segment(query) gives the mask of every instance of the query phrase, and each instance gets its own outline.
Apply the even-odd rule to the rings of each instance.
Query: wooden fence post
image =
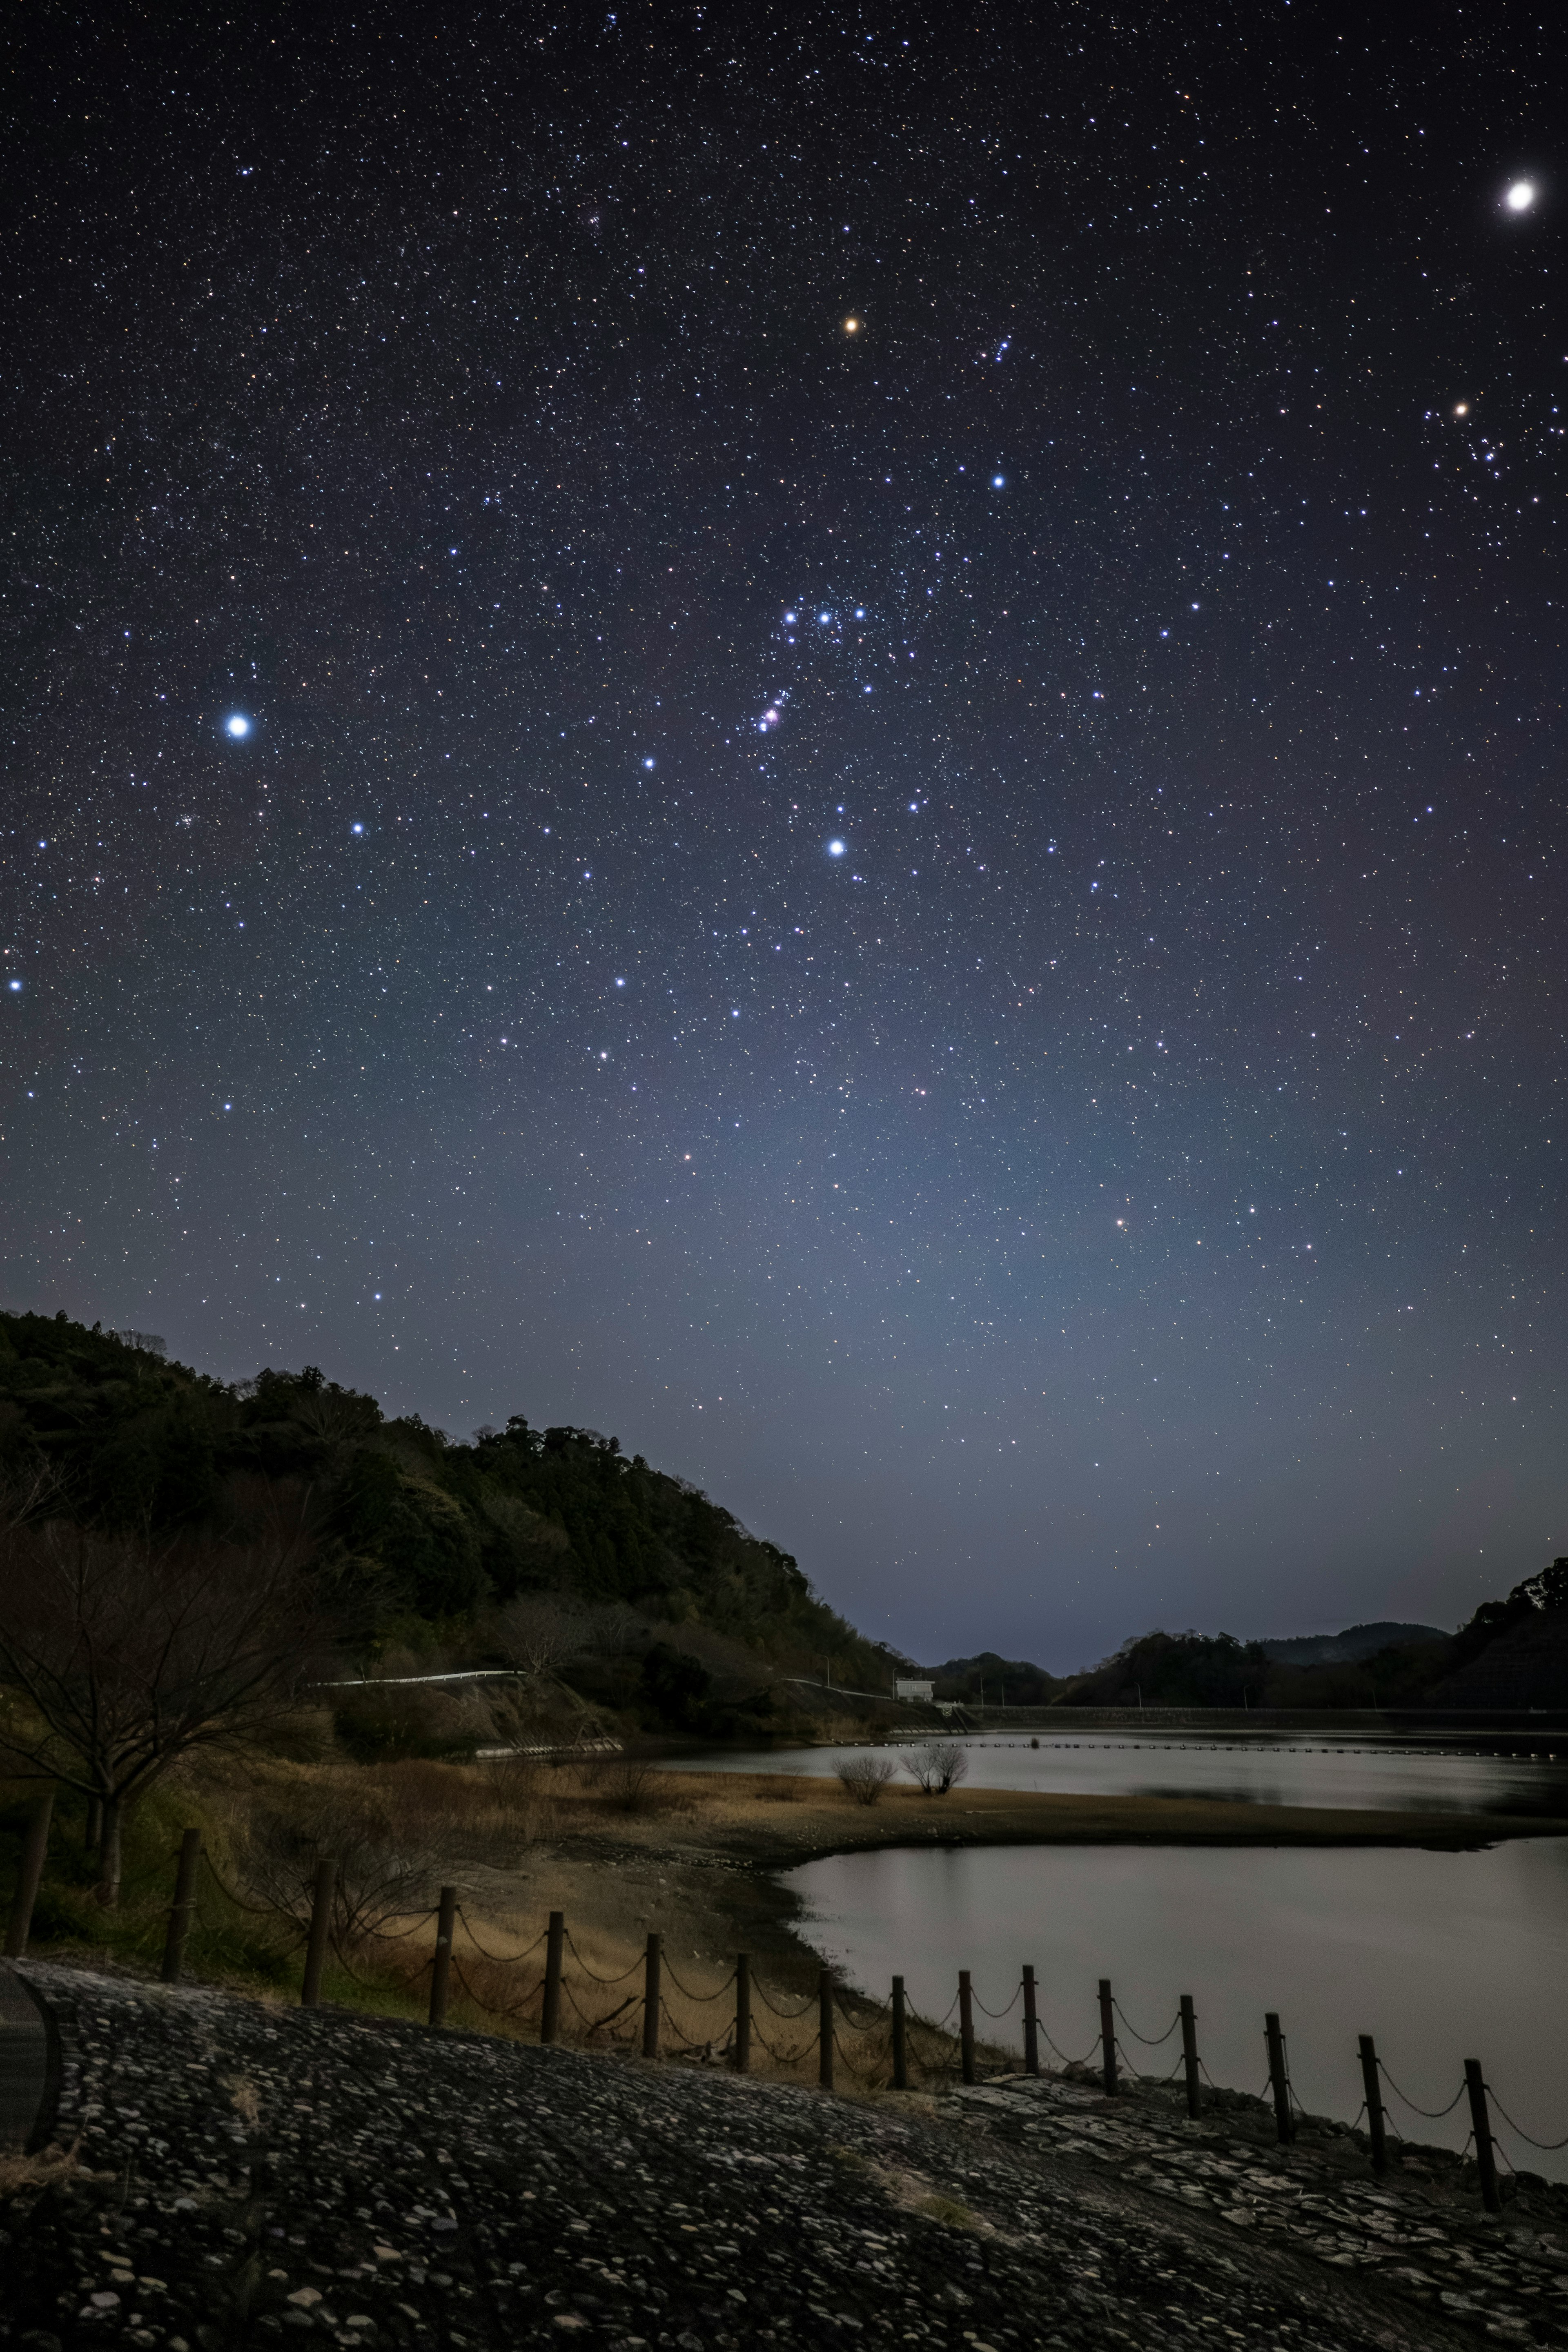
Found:
[[[1484,2208],[1490,2214],[1500,2213],[1502,2206],[1482,2069],[1479,2060],[1465,2059],[1464,2065]]]
[[[544,1940],[544,1997],[539,2006],[539,2037],[542,2042],[554,2042],[561,2032],[561,1970],[566,1956],[566,1915],[564,1911],[552,1911],[550,1916],[550,1931]]]
[[[818,1991],[819,2039],[819,2087],[832,2091],[834,2084],[833,1980],[829,1971],[823,1968],[819,1970]]]
[[[1267,2012],[1265,2021],[1269,2074],[1276,2116],[1278,2140],[1282,2144],[1289,2144],[1295,2138],[1295,2126],[1291,2111],[1284,2040],[1278,2013]]]
[[[1103,2087],[1106,2097],[1116,2096],[1118,2087],[1113,1997],[1110,1979],[1100,1979],[1099,1986]]]
[[[1195,2012],[1192,1996],[1184,1993],[1179,1999],[1179,2007],[1188,2116],[1196,2119],[1201,2113],[1200,2063],[1195,2036]]]
[[[1384,2105],[1382,2100],[1380,2070],[1373,2037],[1362,2034],[1358,2041],[1367,2115],[1372,2167],[1374,2175],[1382,2177],[1389,2170]]]
[[[429,2025],[437,2030],[445,2024],[457,1906],[457,1889],[447,1885],[439,1889],[436,1942],[433,1958],[428,2015]]]
[[[189,1828],[184,1832],[178,1859],[174,1894],[169,1916],[160,1979],[171,1985],[179,1979],[195,1904],[196,1882],[204,1837],[199,1828]]]
[[[335,1857],[324,1857],[319,1861],[315,1880],[300,2000],[302,2007],[319,2005],[321,1974],[329,1937],[339,1864]]]
[[[749,1954],[742,1952],[736,1955],[736,1997],[733,2064],[736,2072],[749,2072],[751,2042],[751,1987]]]
[[[971,1971],[965,1969],[959,1972],[958,1996],[960,2017],[961,2061],[962,2080],[966,2084],[973,2084],[975,2077],[974,2040]]]
[[[52,1790],[38,1798],[30,1819],[19,1864],[5,1946],[6,1956],[15,1958],[26,1956],[35,1906],[47,1852],[53,1801]]]
[[[645,2059],[653,2060],[658,2058],[660,2046],[661,1959],[661,1937],[658,1931],[648,1931],[646,1948],[643,2038],[643,2054]]]
[[[891,2023],[892,2027],[892,2088],[904,2092],[908,2085],[905,1979],[900,1974],[892,1978]]]
[[[1023,1989],[1024,2066],[1026,2076],[1037,2076],[1039,2073],[1038,2039],[1038,2027],[1035,1970],[1032,1965],[1025,1964],[1022,1970]]]

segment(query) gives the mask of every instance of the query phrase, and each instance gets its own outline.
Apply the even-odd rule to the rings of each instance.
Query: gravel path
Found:
[[[1568,2212],[1564,2192],[1543,2190],[1487,2224],[1425,2181],[1376,2189],[1346,2134],[1283,2152],[1262,2144],[1260,2119],[1228,2112],[1189,2126],[1164,2094],[1107,2103],[1085,2084],[1007,2082],[923,2103],[842,2099],[689,2067],[552,2051],[30,1962],[26,1969],[62,2027],[59,2141],[80,2141],[75,2178],[16,2189],[0,2210],[0,2344],[35,2352],[131,2345],[140,2352],[213,2352],[326,2336],[341,2346],[666,2347],[908,2345],[978,2352],[1017,2347],[1282,2347],[1293,2352],[1443,2351],[1478,2339],[1563,2345],[1567,2263],[1549,2223]]]

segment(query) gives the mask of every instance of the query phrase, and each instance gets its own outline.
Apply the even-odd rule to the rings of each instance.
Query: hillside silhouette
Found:
[[[683,1630],[730,1669],[745,1654],[769,1669],[820,1675],[868,1688],[889,1688],[894,1654],[863,1637],[816,1594],[796,1559],[686,1480],[625,1454],[616,1438],[574,1426],[531,1427],[522,1416],[459,1442],[414,1414],[387,1418],[374,1397],[337,1383],[314,1366],[228,1384],[165,1358],[156,1338],[23,1312],[0,1315],[0,1471],[14,1482],[47,1465],[71,1515],[94,1527],[166,1532],[216,1524],[248,1480],[303,1492],[363,1656],[477,1641],[511,1606],[545,1596],[586,1617],[631,1612],[647,1627]],[[644,1673],[642,1696],[671,1725],[704,1729],[704,1669],[694,1657],[672,1665],[668,1643]]]

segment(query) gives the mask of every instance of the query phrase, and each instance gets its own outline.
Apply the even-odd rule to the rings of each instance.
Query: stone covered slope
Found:
[[[1087,2086],[1011,2084],[929,2103],[845,2100],[668,2063],[661,2067],[458,2035],[29,1962],[26,1973],[65,2021],[58,2131],[87,2168],[73,2180],[16,2189],[5,2203],[0,2340],[26,2351],[214,2352],[324,2337],[342,2347],[500,2347],[579,2342],[616,2348],[910,2344],[973,2352],[1013,2347],[1220,2344],[1327,2352],[1474,2344],[1472,2329],[1405,2295],[1324,2265],[1300,2234],[1237,2233],[1231,2210],[1271,2168],[1268,2153],[1248,2147],[1244,2168],[1226,2153],[1242,2123],[1227,2116],[1194,2129],[1150,2096],[1108,2109]],[[1510,2340],[1564,2341],[1532,2315],[1509,2327]],[[1329,2159],[1343,2168],[1355,2151],[1340,2139]],[[1159,2179],[1135,2177],[1152,2149]]]

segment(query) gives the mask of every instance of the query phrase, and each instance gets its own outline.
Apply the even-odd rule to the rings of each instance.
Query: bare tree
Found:
[[[969,1767],[968,1751],[954,1743],[933,1740],[916,1746],[903,1760],[925,1795],[944,1795],[966,1778]]]
[[[860,1805],[874,1805],[897,1774],[895,1763],[884,1757],[862,1755],[841,1760],[836,1767],[837,1777],[847,1793]]]
[[[324,1653],[323,1625],[310,1567],[311,1545],[298,1496],[248,1494],[253,1531],[219,1536],[182,1531],[164,1539],[89,1528],[59,1514],[59,1498],[35,1492],[13,1496],[0,1522],[0,1755],[83,1793],[98,1832],[102,1903],[119,1901],[124,1816],[176,1759],[193,1750],[249,1738],[287,1711]]]
[[[293,1811],[277,1807],[252,1809],[242,1833],[239,1856],[246,1881],[274,1911],[289,1920],[301,1941],[310,1920],[318,1865],[330,1856],[337,1864],[331,1926],[333,1947],[339,1953],[386,1933],[391,1923],[432,1906],[437,1866],[424,1843],[399,1833],[378,1790],[340,1791],[327,1790]]]
[[[589,1630],[581,1612],[547,1596],[522,1596],[510,1602],[495,1620],[495,1637],[505,1656],[521,1672],[540,1681],[552,1680],[557,1667],[582,1646]]]

